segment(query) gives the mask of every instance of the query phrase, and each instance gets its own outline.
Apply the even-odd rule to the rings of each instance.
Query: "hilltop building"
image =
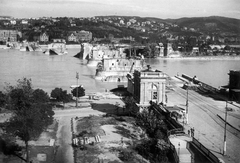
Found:
[[[127,75],[128,81],[128,85],[127,89],[129,93],[131,93],[137,102],[138,105],[143,108],[147,107],[150,105],[150,101],[152,101],[158,104],[161,103],[165,105],[167,101],[166,96],[166,87],[167,75],[163,72],[156,70],[154,72],[148,64],[148,68],[145,70],[140,71],[136,70],[134,72],[133,76],[130,74]]]

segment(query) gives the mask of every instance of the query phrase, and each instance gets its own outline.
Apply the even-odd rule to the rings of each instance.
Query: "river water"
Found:
[[[106,89],[110,89],[115,87],[119,84],[127,85],[123,83],[106,83],[94,80],[95,68],[86,66],[86,62],[74,57],[73,56],[79,52],[79,48],[68,49],[68,55],[52,56],[46,55],[42,52],[21,52],[18,50],[7,49],[9,50],[0,49],[0,90],[2,91],[6,85],[5,83],[10,83],[11,85],[15,85],[17,80],[24,77],[31,78],[34,88],[40,88],[50,93],[54,88],[59,87],[70,92],[70,85],[77,85],[76,72],[79,72],[79,84],[82,84],[85,88],[87,92],[105,91]],[[146,63],[151,65],[152,68],[161,70],[171,76],[184,73],[192,76],[196,75],[198,79],[213,86],[218,87],[223,85],[227,85],[229,77],[227,73],[231,70],[240,70],[240,60],[218,60],[213,59],[209,60],[193,59],[147,59]]]
[[[146,62],[152,66],[152,68],[160,70],[166,73],[170,76],[173,76],[178,74],[180,75],[184,73],[192,77],[196,75],[199,80],[205,83],[215,87],[219,87],[225,85],[227,85],[229,81],[229,76],[228,74],[230,70],[235,70],[239,71],[240,69],[240,62],[239,58],[237,59],[225,58],[219,58],[218,57],[209,59],[208,58],[202,59],[198,58],[174,59],[170,58],[168,59],[150,59],[146,61]]]

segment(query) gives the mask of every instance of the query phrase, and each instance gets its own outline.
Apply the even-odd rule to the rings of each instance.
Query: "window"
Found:
[[[158,94],[155,90],[152,94],[152,98],[153,100],[157,100]]]

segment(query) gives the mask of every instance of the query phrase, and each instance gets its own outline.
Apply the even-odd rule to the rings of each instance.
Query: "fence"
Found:
[[[192,141],[194,145],[204,153],[207,157],[208,158],[212,161],[210,162],[216,163],[220,163],[219,159],[208,149],[203,145],[196,139],[193,137],[193,141]]]

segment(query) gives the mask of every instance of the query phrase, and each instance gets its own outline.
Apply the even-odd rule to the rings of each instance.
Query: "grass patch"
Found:
[[[116,124],[115,120],[111,117],[93,116],[88,116],[90,117],[85,117],[77,120],[77,125],[76,127],[77,133],[76,135],[89,137],[93,137],[97,135],[101,135],[99,136],[105,135],[104,131],[101,128],[102,125],[111,124]]]
[[[99,135],[105,137],[105,131],[100,126],[107,125],[114,125],[117,131],[111,131],[118,134],[131,140],[123,140],[122,144],[119,143],[119,138],[111,140],[103,140],[99,143],[95,143],[91,145],[87,144],[84,145],[84,149],[80,149],[80,147],[75,147],[74,150],[75,154],[74,155],[75,162],[101,162],[118,163],[122,162],[131,163],[131,162],[142,163],[144,159],[137,154],[134,147],[135,141],[140,142],[139,136],[142,134],[142,130],[137,126],[133,117],[121,116],[107,114],[102,116],[92,116],[81,118],[75,117],[76,125],[77,137],[93,137]]]
[[[98,146],[85,145],[85,150],[80,150],[82,149],[76,148],[74,149],[75,155],[75,161],[79,163],[90,162],[97,162],[98,160],[98,155],[101,153],[98,147]]]

